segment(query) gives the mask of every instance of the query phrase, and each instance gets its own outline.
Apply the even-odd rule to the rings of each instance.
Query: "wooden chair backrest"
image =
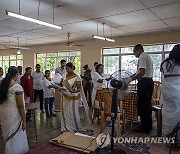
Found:
[[[102,88],[101,90],[97,90],[96,95],[96,99],[94,99],[100,102],[104,102],[104,97],[102,92]]]
[[[108,88],[103,88],[101,91],[103,95],[104,103],[104,109],[103,109],[105,114],[109,114],[107,115],[111,114],[111,110],[112,98],[112,94]]]
[[[122,104],[122,106],[124,113],[125,119],[136,121],[138,120],[137,104],[138,96],[137,98],[137,93],[130,93],[129,96],[127,96],[125,100],[121,100]],[[121,109],[121,106],[119,102],[119,106]]]
[[[155,105],[159,105],[159,102],[161,94],[161,83],[158,81],[154,81],[154,86],[152,98],[152,106]]]

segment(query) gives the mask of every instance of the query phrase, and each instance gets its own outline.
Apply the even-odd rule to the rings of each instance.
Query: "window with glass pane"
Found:
[[[175,44],[168,43],[170,44],[160,45],[144,45],[144,51],[148,53],[149,53],[153,60],[154,73],[153,78],[154,80],[161,81],[161,78],[160,65],[164,59],[166,59],[169,55],[169,54],[172,49],[177,43]],[[137,68],[137,61],[138,61],[133,54],[133,47],[122,47],[124,48],[120,48],[121,53],[120,55],[118,54],[117,53],[112,56],[113,57],[118,57],[120,56],[120,59],[117,58],[117,62],[115,65],[119,66],[119,63],[121,63],[121,70],[128,70],[132,73],[135,73]],[[111,59],[111,55],[110,57],[108,56],[112,53],[114,49],[103,49],[103,53],[104,71],[106,73],[110,72],[112,70],[109,66],[109,59]],[[118,49],[117,47],[116,49]],[[164,48],[164,52],[163,50]],[[121,58],[121,62],[120,60]]]
[[[57,57],[57,53],[47,53],[47,57]]]
[[[44,58],[40,58],[42,59],[37,59],[36,64],[40,64],[41,68],[41,71],[44,73],[46,69],[46,59]]]
[[[10,65],[9,66],[9,61],[3,61],[3,69],[5,73],[5,75],[8,71],[8,69]]]
[[[125,70],[128,71],[133,74],[137,71],[137,63],[138,59],[133,55],[122,55],[121,58],[121,70]]]
[[[46,56],[46,54],[37,54],[37,58],[45,58]]]
[[[103,49],[103,55],[110,54],[119,54],[120,49],[118,48],[113,48],[111,49]]]
[[[165,45],[164,46],[164,51],[171,51],[176,44],[167,44]]]
[[[163,50],[163,45],[152,45],[154,46],[150,45],[152,46],[143,46],[145,52],[162,52]]]
[[[154,69],[153,74],[153,80],[156,81],[161,81],[161,76],[160,67],[162,60],[162,54],[150,54],[151,58],[152,56],[153,64],[153,71]]]
[[[16,66],[16,61],[10,61],[10,66]]]
[[[80,74],[80,68],[81,70],[80,65],[81,67],[80,62],[80,57],[70,57],[70,62],[72,62],[75,67],[75,71],[74,72],[78,74]]]
[[[107,74],[112,74],[117,71],[119,70],[119,56],[104,56],[103,62],[104,62],[103,66],[104,64],[104,73]]]
[[[76,51],[74,52],[70,52],[70,56],[80,56],[81,52],[80,51]]]
[[[46,59],[46,70],[50,70],[51,74],[51,77],[53,77],[55,73],[56,64],[57,58],[58,57],[50,57]]]
[[[17,55],[17,59],[23,59],[23,55]]]
[[[3,60],[9,60],[9,56],[3,56]]]
[[[16,55],[10,55],[10,60],[15,60],[16,59]]]
[[[54,57],[49,57],[51,58],[47,58],[46,62],[47,60],[46,65],[46,69],[52,71],[54,71],[56,67],[56,58]]]
[[[165,55],[165,59],[169,57],[169,53],[166,53]]]
[[[60,61],[64,59],[65,60],[68,62],[70,62],[70,61],[74,64],[76,68],[75,72],[79,74],[80,74],[80,51],[77,51],[73,52],[61,52],[57,53],[57,52],[41,54],[37,54],[36,64],[37,63],[39,63],[41,66],[43,72],[48,69],[49,71],[50,69],[52,77],[54,76],[55,70],[56,68],[60,66]]]
[[[58,55],[58,57],[65,56],[69,56],[69,52],[59,52]]]
[[[23,60],[17,60],[17,66],[22,66],[23,68]]]
[[[133,47],[124,47],[126,48],[121,48],[121,54],[128,53],[133,53]]]
[[[23,55],[8,55],[4,56],[0,56],[0,67],[2,67],[4,71],[4,77],[5,75],[8,71],[9,66],[23,66]]]

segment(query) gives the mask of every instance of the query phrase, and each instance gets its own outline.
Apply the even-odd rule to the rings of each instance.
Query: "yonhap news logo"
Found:
[[[109,145],[110,143],[110,137],[109,133],[102,133],[98,135],[96,139],[97,145],[98,143],[99,148],[103,148]]]
[[[148,143],[148,142],[152,144],[168,144],[172,143],[171,144],[175,143],[175,137],[114,137],[113,139],[115,144],[118,143],[118,144],[133,143]]]
[[[154,144],[152,143],[157,144],[171,144],[175,143],[175,137],[115,137],[113,138],[114,144],[118,144],[135,143],[149,143],[147,142]],[[102,148],[103,148],[109,145],[111,140],[110,137],[109,133],[102,133],[97,136],[96,141],[99,147]]]

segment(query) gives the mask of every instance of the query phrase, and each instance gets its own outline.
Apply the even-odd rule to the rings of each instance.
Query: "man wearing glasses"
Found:
[[[148,54],[144,52],[143,46],[140,44],[136,44],[138,45],[135,45],[133,50],[135,57],[137,57],[138,58],[137,71],[136,73],[132,75],[129,81],[130,82],[137,79],[138,81],[137,86],[137,90],[138,100],[137,105],[138,113],[140,117],[141,121],[141,125],[136,131],[149,134],[152,129],[152,117],[151,100],[153,92],[154,85],[153,80],[153,63],[152,59]]]

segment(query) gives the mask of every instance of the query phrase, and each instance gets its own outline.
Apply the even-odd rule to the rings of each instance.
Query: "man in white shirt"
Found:
[[[0,66],[0,80],[4,79],[3,78],[3,70]]]
[[[23,75],[22,72],[22,66],[18,66],[18,74],[17,83],[21,84],[20,83],[20,80]]]
[[[60,65],[61,63],[61,66],[55,69],[55,74],[58,73],[62,76],[66,73],[65,64],[66,66],[66,61],[65,60],[61,60]]]
[[[138,113],[141,119],[141,125],[137,131],[139,132],[146,133],[150,133],[150,132],[152,129],[152,111],[151,102],[153,91],[154,86],[153,79],[153,63],[152,59],[148,54],[144,52],[143,46],[141,44],[137,44],[136,46],[135,44],[133,51],[135,56],[138,58],[137,71],[137,72],[125,81],[130,82],[133,80],[138,80],[137,87],[138,102],[137,103]]]
[[[96,73],[96,70],[95,69],[98,64],[98,62],[94,62],[94,70],[91,71],[91,78],[94,78],[94,73]]]
[[[44,78],[44,74],[40,71],[40,65],[38,64],[36,64],[36,72],[35,70],[32,74],[33,80],[34,96],[34,101],[35,103],[37,98],[39,95],[40,105],[40,109],[42,113],[44,112],[43,109],[44,108],[43,105],[44,104],[43,101],[43,85],[42,83]]]
[[[60,94],[61,96],[60,90],[59,89],[55,89],[55,95],[54,102],[55,112],[60,112],[61,97]],[[61,77],[65,75],[66,73],[65,64],[66,66],[66,60],[61,60],[60,62],[61,66],[55,69],[55,73],[56,75],[60,74]],[[60,83],[55,83],[58,84]]]

